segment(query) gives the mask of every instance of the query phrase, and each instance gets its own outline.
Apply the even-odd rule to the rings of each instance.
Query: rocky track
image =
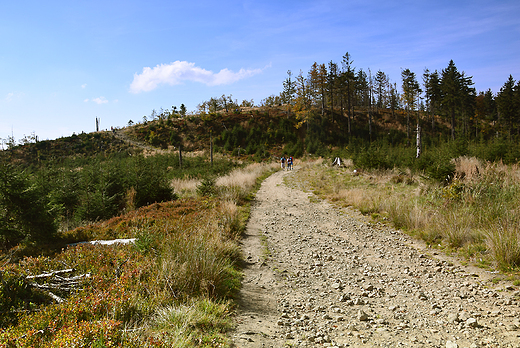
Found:
[[[352,209],[339,209],[299,189],[286,187],[283,176],[292,176],[294,172],[278,172],[267,179],[258,192],[242,247],[246,261],[243,288],[239,296],[235,331],[232,338],[235,347],[462,347],[520,347],[518,293],[513,286],[489,282],[493,275],[480,269],[463,266],[443,255],[425,247],[401,232],[386,226],[367,223],[364,217]]]

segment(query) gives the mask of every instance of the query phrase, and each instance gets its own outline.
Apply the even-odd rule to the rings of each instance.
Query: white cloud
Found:
[[[227,84],[233,83],[244,78],[252,76],[261,72],[261,69],[240,69],[237,73],[227,69],[223,69],[217,73],[195,66],[195,63],[191,63],[186,61],[176,61],[169,64],[162,64],[152,68],[148,67],[144,67],[141,74],[135,73],[133,81],[130,86],[130,92],[135,93],[150,91],[154,89],[159,85],[163,84],[174,85],[180,84],[184,81],[190,81],[199,82],[211,86]]]
[[[92,99],[92,101],[98,104],[103,104],[108,103],[108,99],[107,101],[105,97],[104,97],[103,96],[96,98]]]
[[[85,89],[87,85],[88,84],[82,84],[81,87],[83,89]]]
[[[84,99],[84,101],[85,103],[89,101],[88,97],[87,99]]]
[[[8,102],[12,101],[14,94],[15,93],[8,93],[5,98],[6,101]]]

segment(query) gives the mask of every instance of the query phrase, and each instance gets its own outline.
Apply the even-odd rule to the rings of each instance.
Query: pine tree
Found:
[[[290,105],[294,104],[293,103],[294,93],[295,95],[296,91],[295,81],[292,80],[292,74],[291,69],[287,71],[288,76],[283,83],[283,87],[282,98],[283,103]]]
[[[427,107],[430,115],[432,132],[436,131],[435,130],[435,114],[438,108],[441,95],[441,91],[439,75],[436,69],[433,73],[430,73],[428,69],[425,69],[423,76],[423,83],[425,90]]]
[[[507,131],[510,137],[514,131],[516,120],[515,113],[518,111],[515,107],[515,81],[511,74],[508,79],[501,88],[497,95],[496,101],[499,115],[499,119],[502,125]]]
[[[331,61],[330,61],[328,65],[327,82],[327,87],[329,98],[329,103],[331,110],[333,116],[335,100],[337,101],[335,97],[338,83],[338,69],[337,64]]]
[[[356,78],[355,73],[355,69],[349,53],[347,52],[343,57],[342,64],[343,68],[342,77],[343,82],[344,80],[345,91],[347,98],[347,104],[348,126],[348,131],[349,137],[351,134],[351,120],[353,116],[353,97]]]
[[[451,127],[451,136],[452,140],[455,140],[456,114],[456,107],[460,104],[461,76],[454,63],[451,59],[447,68],[442,70],[441,75],[441,104],[450,119]]]
[[[383,72],[379,69],[375,77],[375,89],[374,91],[377,96],[377,102],[376,104],[377,108],[382,108],[387,105],[385,101],[387,96],[386,94],[387,90],[387,86],[389,82],[388,76]]]

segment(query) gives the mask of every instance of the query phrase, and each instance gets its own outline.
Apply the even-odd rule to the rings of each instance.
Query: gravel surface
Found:
[[[520,320],[518,305],[518,292],[513,286],[489,282],[493,275],[477,268],[462,266],[456,261],[387,226],[367,223],[367,219],[353,209],[335,207],[299,189],[289,188],[283,183],[283,176],[293,176],[295,171],[280,171],[267,178],[256,196],[247,230],[242,241],[245,262],[243,287],[239,295],[235,332],[231,335],[235,347],[483,347],[520,347]]]

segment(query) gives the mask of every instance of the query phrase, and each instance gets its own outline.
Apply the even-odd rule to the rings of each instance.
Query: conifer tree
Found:
[[[377,96],[377,102],[376,104],[377,108],[383,108],[386,104],[385,100],[386,98],[387,84],[388,86],[389,81],[388,77],[385,73],[380,70],[377,71],[375,78],[375,89],[374,91]]]
[[[456,107],[460,104],[461,76],[452,59],[449,61],[448,67],[442,70],[441,75],[441,104],[450,119],[451,127],[451,136],[452,140],[455,140],[456,112]]]
[[[437,70],[431,73],[428,69],[425,69],[423,76],[423,83],[425,91],[426,97],[426,102],[427,106],[430,116],[432,132],[436,131],[435,130],[435,112],[437,111],[439,103],[441,96],[441,92],[439,76]]]
[[[353,62],[348,52],[343,56],[342,65],[343,69],[342,76],[343,82],[344,80],[345,91],[347,98],[347,104],[348,126],[348,131],[349,137],[351,134],[351,121],[353,114],[353,97],[355,82],[355,69],[353,66]]]
[[[282,101],[287,104],[292,105],[295,92],[296,92],[295,81],[292,80],[292,74],[291,69],[287,71],[288,76],[283,83]]]
[[[516,118],[515,114],[517,111],[515,107],[515,81],[511,74],[508,79],[501,88],[497,95],[496,101],[499,115],[499,119],[502,125],[507,131],[510,137],[514,131]]]

